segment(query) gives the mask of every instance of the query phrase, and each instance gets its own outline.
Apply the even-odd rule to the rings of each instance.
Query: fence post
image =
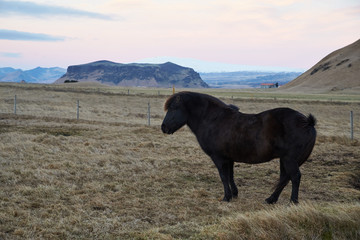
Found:
[[[16,114],[16,109],[17,111],[16,107],[17,109],[17,97],[15,94],[14,99],[14,114]]]
[[[79,100],[77,100],[77,120],[79,120]]]
[[[148,102],[148,115],[147,113],[148,117],[148,126],[150,126],[150,102]]]
[[[353,111],[350,111],[350,137],[352,141],[354,139],[353,128]]]

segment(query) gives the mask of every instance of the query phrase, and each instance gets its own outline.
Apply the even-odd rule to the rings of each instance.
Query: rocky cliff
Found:
[[[107,61],[99,61],[80,65],[69,66],[65,75],[54,82],[57,84],[68,82],[97,82],[112,86],[133,86],[156,87],[171,87],[174,85],[175,87],[192,88],[207,88],[208,86],[201,78],[199,74],[192,69],[180,66],[169,62],[162,64],[140,64],[136,63],[130,64],[123,64]]]

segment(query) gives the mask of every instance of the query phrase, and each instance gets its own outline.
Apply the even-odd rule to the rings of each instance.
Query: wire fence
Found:
[[[87,92],[47,91],[25,91],[19,91],[15,94],[2,92],[0,96],[0,113],[11,114],[36,116],[37,117],[48,117],[85,120],[94,121],[130,123],[155,126],[160,126],[165,114],[163,107],[164,103],[169,95],[161,95],[160,91],[152,95],[133,94],[129,91],[119,94],[107,94]],[[318,103],[308,102],[307,103],[272,101],[256,101],[230,98],[224,102],[233,103],[241,108],[239,110],[247,113],[254,113],[276,107],[291,107],[303,113],[313,113],[318,120],[317,128],[319,133],[323,135],[336,136],[345,136],[351,139],[357,139],[360,131],[359,120],[360,104],[356,103],[350,104],[339,103],[334,105],[326,105],[322,102]]]
[[[32,100],[27,97],[21,97],[21,95],[14,95],[11,99],[10,96],[4,97],[2,103],[0,103],[0,113],[23,115],[28,115],[40,117],[49,117],[96,121],[115,122],[133,123],[149,125],[160,125],[165,114],[162,106],[165,98],[157,98],[147,99],[143,97],[133,96],[132,98],[126,97],[118,97],[114,96],[108,97],[102,97],[96,96],[92,98],[81,96],[77,100],[75,95],[65,100],[53,95],[49,98],[44,95],[37,100]]]

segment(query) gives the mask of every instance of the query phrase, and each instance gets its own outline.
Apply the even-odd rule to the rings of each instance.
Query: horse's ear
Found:
[[[176,98],[175,102],[178,103],[180,103],[181,99],[182,98],[178,95]]]

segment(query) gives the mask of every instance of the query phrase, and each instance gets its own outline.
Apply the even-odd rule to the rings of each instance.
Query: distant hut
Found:
[[[26,81],[25,80],[21,80],[20,83],[25,84],[26,84]]]
[[[262,83],[261,86],[261,88],[267,89],[268,88],[278,88],[278,83]]]

